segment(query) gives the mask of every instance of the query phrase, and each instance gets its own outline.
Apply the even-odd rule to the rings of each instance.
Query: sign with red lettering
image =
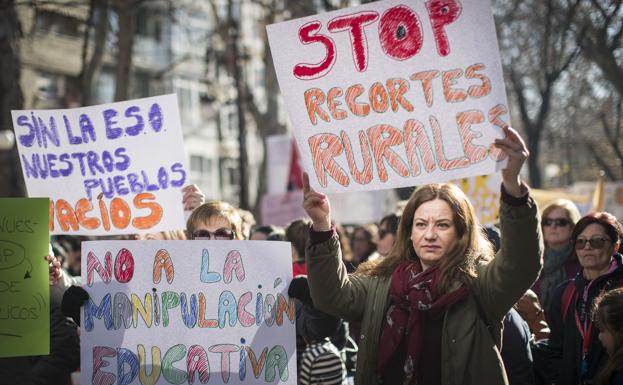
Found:
[[[25,182],[30,197],[50,197],[49,228],[52,234],[110,235],[185,229],[181,190],[187,179],[184,163],[185,157],[176,95],[161,96],[96,106],[59,110],[12,111],[13,123]]]
[[[492,146],[494,139],[503,136],[502,127],[508,124],[509,116],[490,0],[433,0],[417,2],[392,0],[378,2],[267,26],[268,36],[279,82],[304,164],[314,188],[327,192],[359,191],[409,186],[493,173],[505,165],[503,154]]]

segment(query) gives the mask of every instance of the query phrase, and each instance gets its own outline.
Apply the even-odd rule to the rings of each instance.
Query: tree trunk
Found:
[[[529,173],[530,185],[535,188],[540,188],[542,184],[541,171],[539,167],[539,136],[533,135],[529,135],[527,139],[528,143],[528,149],[530,153],[528,160],[528,169]]]
[[[20,23],[14,8],[15,4],[14,0],[0,0],[0,47],[0,130],[9,130],[12,125],[11,110],[23,109],[23,97],[20,85],[20,70],[19,47]],[[14,197],[25,196],[26,192],[17,149],[15,145],[9,150],[0,150],[0,197]]]
[[[117,60],[115,84],[115,101],[123,101],[128,99],[129,95],[129,91],[130,75],[132,63],[134,39],[135,35],[135,12],[139,2],[126,0],[116,0],[116,6],[119,23],[119,27],[117,37]]]
[[[82,70],[80,75],[81,93],[81,105],[86,106],[91,104],[93,81],[101,66],[108,30],[108,26],[109,0],[91,0],[90,7],[90,12],[89,23],[85,32],[85,40],[83,50]],[[90,39],[90,29],[93,23],[95,28],[94,42],[93,51],[89,60],[87,59],[88,51],[88,46]],[[92,20],[96,10],[99,10],[99,18],[96,20]]]

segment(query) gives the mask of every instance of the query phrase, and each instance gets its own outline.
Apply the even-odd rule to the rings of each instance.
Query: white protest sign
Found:
[[[176,95],[161,96],[88,107],[60,110],[11,111],[26,186],[30,197],[47,197],[51,198],[50,219],[51,234],[110,235],[185,229],[181,188],[187,181],[182,135]]]
[[[82,272],[83,286],[89,293],[90,298],[82,309],[81,356],[82,384],[179,384],[183,383],[222,384],[256,384],[275,383],[296,384],[295,307],[287,292],[292,276],[290,243],[283,242],[248,241],[98,241],[82,243]]]
[[[402,1],[391,0],[378,2],[267,26],[270,45],[280,86],[298,143],[305,169],[309,172],[313,188],[327,192],[358,191],[410,186],[492,173],[504,166],[501,152],[491,147],[494,139],[503,136],[501,127],[507,125],[509,116],[490,0],[456,0]]]

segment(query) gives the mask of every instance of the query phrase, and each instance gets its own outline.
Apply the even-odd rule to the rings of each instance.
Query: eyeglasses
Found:
[[[569,219],[563,218],[544,218],[542,222],[543,226],[551,226],[564,227],[569,225],[570,223]]]
[[[386,235],[390,234],[395,235],[395,232],[388,230],[379,230],[378,235],[379,235],[379,239],[383,239]]]
[[[590,240],[578,238],[575,242],[575,249],[579,250],[584,249],[587,243],[589,243],[592,249],[600,249],[604,247],[606,242],[611,242],[611,240],[607,238],[596,238],[588,239]]]
[[[218,240],[231,240],[235,237],[235,233],[232,229],[226,228],[220,228],[213,232],[206,230],[197,230],[192,233],[192,239],[195,240],[199,239]]]

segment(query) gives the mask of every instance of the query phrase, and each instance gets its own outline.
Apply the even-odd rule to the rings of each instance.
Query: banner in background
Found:
[[[504,167],[503,154],[491,146],[495,138],[500,137],[509,117],[490,0],[436,0],[425,2],[409,2],[386,0],[267,26],[269,41],[279,82],[301,154],[304,167],[310,175],[312,187],[323,192],[361,191],[418,185],[492,173]]]
[[[49,200],[42,198],[0,198],[0,357],[46,355],[50,353],[50,306],[48,262],[43,259],[49,254],[49,234],[48,230],[49,212]]]
[[[224,384],[297,383],[295,335],[295,305],[287,294],[292,275],[291,244],[284,242],[246,241],[102,241],[82,243],[82,284],[91,297],[82,309],[81,358],[82,384],[179,384],[183,383]]]
[[[50,231],[54,234],[113,235],[181,229],[185,228],[181,188],[186,183],[187,173],[184,164],[185,159],[177,100],[174,94],[95,106],[61,110],[11,111],[22,168],[29,197],[50,197]]]

